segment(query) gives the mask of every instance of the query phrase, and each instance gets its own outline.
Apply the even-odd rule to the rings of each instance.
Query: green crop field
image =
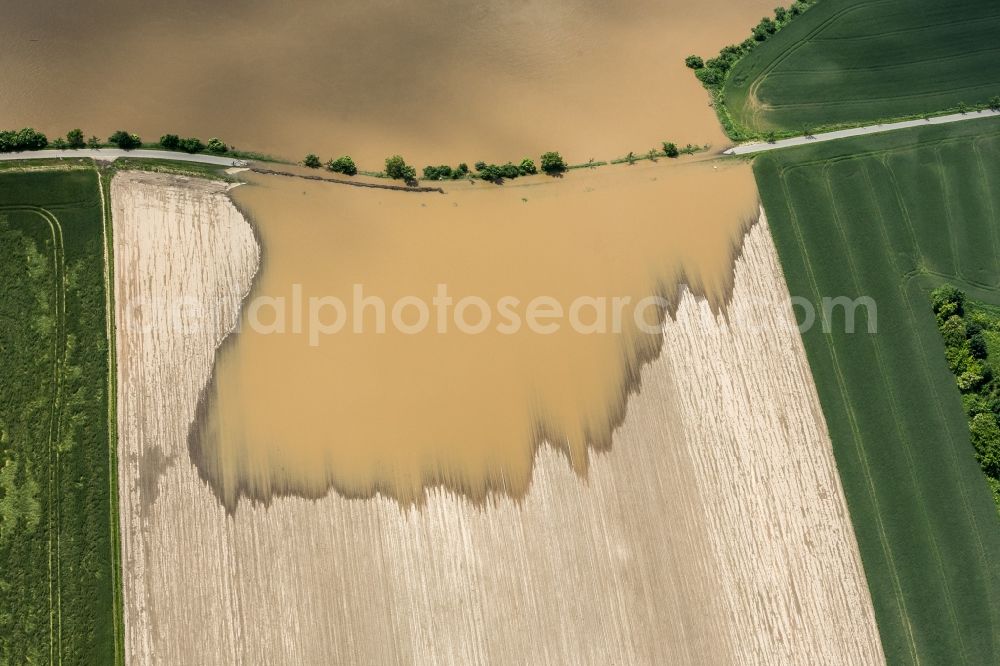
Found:
[[[110,380],[105,266],[106,228],[101,185],[96,170],[0,172],[0,564],[0,664],[58,663],[75,664],[121,664],[120,568],[117,529],[117,480],[113,409],[113,384]]]
[[[735,65],[724,87],[724,101],[734,121],[752,132],[815,130],[832,125],[866,123],[892,118],[929,114],[957,107],[960,103],[983,104],[1000,92],[1000,6],[992,0],[819,0],[814,7],[751,52]]]
[[[818,305],[823,297],[871,297],[877,305],[877,334],[868,334],[866,310],[858,309],[855,333],[845,333],[846,317],[836,309],[829,334],[816,324],[803,337],[829,428],[868,578],[885,651],[890,663],[1000,663],[1000,522],[985,478],[974,458],[967,421],[930,304],[929,291],[948,281],[979,301],[1000,305],[1000,120],[983,120],[876,135],[777,152],[755,159],[755,173],[791,293]]]

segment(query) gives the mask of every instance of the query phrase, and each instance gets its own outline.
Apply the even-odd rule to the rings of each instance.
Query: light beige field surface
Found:
[[[333,494],[317,501],[279,497],[268,507],[244,502],[229,516],[190,462],[186,440],[200,390],[209,377],[215,348],[238,318],[240,301],[251,285],[260,254],[254,235],[225,195],[225,185],[161,175],[125,173],[112,181],[119,381],[120,478],[127,657],[131,664],[444,664],[881,663],[883,659],[873,613],[823,419],[765,220],[751,228],[738,261],[731,303],[721,316],[687,293],[665,329],[664,352],[642,370],[642,383],[608,452],[595,454],[585,479],[572,472],[564,456],[543,445],[537,457],[532,486],[521,500],[498,498],[479,507],[445,489],[432,490],[423,504],[407,509],[389,499],[349,500]],[[157,305],[165,300],[185,303],[182,313]]]

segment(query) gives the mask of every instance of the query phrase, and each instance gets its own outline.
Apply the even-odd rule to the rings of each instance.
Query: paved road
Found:
[[[229,157],[201,154],[155,150],[144,150],[140,149],[128,151],[117,149],[81,149],[77,150],[51,150],[29,151],[10,153],[0,153],[0,161],[29,159],[64,158],[91,158],[107,161],[113,161],[121,157],[144,158],[185,161],[225,166],[247,166],[245,161]]]
[[[965,113],[933,117],[929,119],[920,119],[868,126],[822,133],[811,136],[802,136],[779,140],[772,143],[751,143],[738,145],[723,152],[729,155],[744,155],[844,138],[892,131],[902,129],[930,125],[945,124],[982,118],[1000,116],[1000,111],[984,110]]]

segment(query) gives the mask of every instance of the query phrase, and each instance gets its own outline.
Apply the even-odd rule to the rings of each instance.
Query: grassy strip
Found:
[[[108,414],[114,410],[107,388],[109,378],[100,191],[95,171],[74,170],[39,173],[0,173],[0,286],[0,349],[0,470],[0,562],[0,584],[5,600],[0,610],[0,663],[121,663],[117,630],[121,622],[117,591],[116,529],[110,522],[116,488],[110,485],[109,454],[113,449]]]
[[[225,172],[230,167],[193,162],[147,158],[129,158],[120,158],[111,163],[111,169],[116,171],[127,170],[137,170],[204,178],[233,182],[237,180]]]
[[[101,195],[102,219],[102,233],[104,256],[104,275],[108,374],[107,379],[108,481],[109,511],[109,527],[112,546],[112,598],[114,625],[114,666],[123,666],[125,662],[124,637],[124,601],[122,577],[123,573],[121,548],[120,511],[118,488],[117,372],[116,333],[115,313],[113,224],[110,189],[114,171],[110,169],[103,173],[98,172]]]
[[[931,291],[945,282],[955,283],[977,300],[1000,305],[1000,235],[994,228],[1000,201],[1000,121],[985,119],[982,123],[935,126],[789,149],[757,157],[753,166],[790,292],[821,309],[817,323],[802,335],[821,400],[870,587],[888,663],[1000,663],[1000,519],[970,447],[969,429],[955,381],[941,353],[941,339],[928,300]],[[877,311],[853,308],[854,332],[848,332],[847,310],[822,311],[823,297],[872,298]]]

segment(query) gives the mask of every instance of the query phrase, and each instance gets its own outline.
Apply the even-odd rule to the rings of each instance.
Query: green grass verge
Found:
[[[112,170],[138,170],[173,174],[227,181],[237,180],[226,173],[228,167],[202,163],[159,159],[122,157],[111,163]]]
[[[755,159],[755,173],[791,294],[819,304],[823,297],[870,296],[877,304],[877,334],[868,334],[863,309],[854,334],[844,333],[844,319],[833,321],[831,334],[816,325],[802,335],[822,403],[870,587],[886,656],[894,664],[1000,663],[1000,523],[985,479],[974,457],[959,391],[947,364],[929,298],[930,290],[948,281],[979,301],[1000,305],[1000,121],[985,120],[979,123],[936,126],[779,151]]]
[[[1000,92],[1000,9],[992,0],[952,0],[943,3],[936,0],[823,0],[740,60],[729,74],[719,99],[741,138],[759,137],[770,131],[801,134],[806,127],[814,132],[842,126],[864,124],[959,110],[959,104],[980,105]]]
[[[93,170],[0,173],[0,372],[0,598],[0,663],[65,663],[122,664],[120,564],[118,554],[116,462],[109,357],[104,251],[105,215],[97,172]]]

